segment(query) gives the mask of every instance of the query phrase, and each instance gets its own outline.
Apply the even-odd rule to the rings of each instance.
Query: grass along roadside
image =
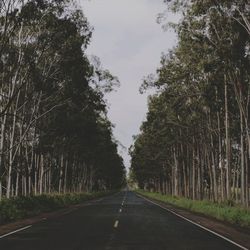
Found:
[[[114,191],[110,191],[108,192],[84,193],[78,193],[56,194],[46,194],[35,196],[19,197],[8,199],[3,199],[0,203],[0,225],[17,220],[26,218],[40,214],[40,213],[54,211],[63,208],[65,208],[71,205],[79,204],[85,201],[97,198],[108,195],[114,193]]]
[[[243,227],[250,228],[250,210],[237,206],[230,206],[226,204],[222,203],[214,203],[210,201],[204,200],[203,201],[193,200],[181,197],[173,197],[168,195],[164,195],[157,193],[148,192],[141,190],[136,190],[136,192],[150,198],[170,204],[180,208],[182,208],[208,216],[210,216],[219,220],[228,222],[232,224],[239,225]]]

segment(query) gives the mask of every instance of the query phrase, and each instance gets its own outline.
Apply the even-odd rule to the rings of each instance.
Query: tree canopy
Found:
[[[0,117],[1,121],[0,136],[0,197],[5,194],[7,197],[50,192],[73,192],[101,190],[118,188],[124,183],[125,171],[122,158],[118,154],[117,144],[112,133],[113,126],[107,117],[107,107],[104,97],[105,93],[112,90],[120,82],[107,70],[102,69],[99,59],[91,60],[86,56],[86,49],[91,40],[92,29],[83,13],[74,1],[68,0],[30,0],[26,1],[14,0],[3,0],[0,6]]]
[[[157,89],[157,93],[150,98],[147,118],[141,127],[141,132],[136,138],[134,144],[131,148],[132,164],[131,169],[140,187],[196,199],[211,199],[215,201],[223,201],[227,200],[239,202],[245,206],[249,205],[249,168],[250,146],[249,127],[250,55],[249,51],[250,45],[249,2],[245,0],[237,1],[232,0],[218,1],[201,1],[197,0],[187,1],[172,0],[174,1],[165,1],[171,11],[182,13],[182,18],[179,24],[175,26],[178,37],[178,45],[171,51],[162,55],[161,64],[154,77],[151,75],[145,79],[141,87],[142,92],[152,87]]]

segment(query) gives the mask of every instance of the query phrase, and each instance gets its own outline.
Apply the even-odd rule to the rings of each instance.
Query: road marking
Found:
[[[8,236],[19,232],[27,229],[33,226],[31,225],[24,227],[19,229],[6,234],[0,236],[0,239],[4,238]]]
[[[121,214],[122,210],[122,209],[120,209],[119,211]]]
[[[117,228],[119,223],[118,219],[117,221],[116,219],[114,226],[114,228]]]
[[[135,194],[138,196],[155,205],[162,208],[163,209],[183,219],[209,232],[223,239],[240,248],[244,250],[249,250],[249,249],[235,242],[224,236],[209,229],[199,224],[198,224],[191,220],[181,215],[180,215],[169,209],[146,198],[138,194]]]

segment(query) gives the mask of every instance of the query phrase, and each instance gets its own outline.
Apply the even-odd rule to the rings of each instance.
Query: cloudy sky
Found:
[[[79,0],[84,12],[90,23],[94,28],[93,36],[91,44],[87,51],[89,55],[97,55],[101,60],[103,67],[109,69],[113,75],[117,76],[121,83],[121,87],[115,92],[106,97],[109,104],[109,117],[115,125],[114,136],[127,148],[121,152],[127,169],[130,164],[130,159],[127,150],[133,142],[132,136],[139,133],[140,125],[146,116],[147,110],[147,94],[142,95],[138,92],[144,76],[154,73],[159,64],[161,53],[170,50],[176,43],[176,37],[174,33],[170,31],[163,32],[161,25],[156,23],[157,15],[167,9],[162,0]],[[176,18],[170,14],[168,16],[169,21],[174,21]]]

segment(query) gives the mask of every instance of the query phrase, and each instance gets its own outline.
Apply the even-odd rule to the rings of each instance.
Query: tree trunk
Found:
[[[44,157],[45,156],[41,155],[40,160],[40,173],[39,188],[39,194],[41,195],[43,192],[43,186],[44,170]]]
[[[226,148],[226,191],[227,199],[230,200],[231,198],[231,166],[230,147],[229,121],[228,102],[228,85],[226,77],[226,75],[224,80],[225,82],[225,128],[226,136],[225,140]]]
[[[59,177],[59,183],[58,192],[61,193],[62,188],[62,184],[63,172],[64,160],[63,153],[61,156],[60,166]]]
[[[244,206],[245,204],[245,190],[246,186],[245,181],[245,168],[244,151],[244,134],[243,119],[243,115],[241,111],[240,112],[240,121],[241,137],[241,201]]]

